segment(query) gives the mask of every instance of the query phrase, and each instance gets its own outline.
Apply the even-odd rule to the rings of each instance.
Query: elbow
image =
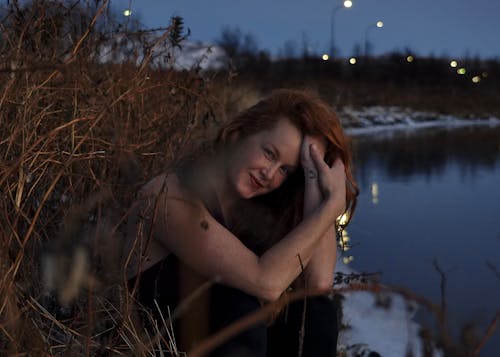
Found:
[[[274,302],[278,300],[281,297],[282,293],[283,292],[275,289],[272,290],[269,290],[263,291],[260,297],[261,298],[266,301],[269,302]]]
[[[331,290],[333,287],[333,281],[325,281],[321,282],[318,282],[314,284],[311,284],[310,289],[312,290],[319,291],[323,291],[327,292]]]
[[[323,291],[327,292],[331,290],[333,287],[334,279],[333,275],[328,275],[330,276],[326,276],[313,278],[308,279],[307,284],[307,285],[310,290],[319,291]]]
[[[269,279],[261,279],[256,290],[259,298],[264,300],[268,302],[273,302],[278,300],[281,296],[286,287],[280,288],[281,284],[279,282],[273,281]]]

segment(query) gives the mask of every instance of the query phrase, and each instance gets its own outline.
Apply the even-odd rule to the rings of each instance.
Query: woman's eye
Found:
[[[268,159],[273,161],[275,160],[275,156],[273,152],[270,149],[264,148],[264,153],[267,159],[268,157]]]
[[[280,171],[283,176],[286,176],[290,173],[289,172],[288,168],[284,167],[280,167]]]

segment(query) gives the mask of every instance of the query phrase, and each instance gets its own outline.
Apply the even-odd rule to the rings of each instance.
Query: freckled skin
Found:
[[[208,230],[209,229],[209,225],[207,221],[206,220],[202,220],[200,223],[200,225],[204,230]]]

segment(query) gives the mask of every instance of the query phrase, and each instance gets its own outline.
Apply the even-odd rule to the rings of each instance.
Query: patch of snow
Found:
[[[150,57],[150,65],[157,68],[172,68],[178,70],[188,70],[198,68],[202,70],[207,70],[211,69],[215,70],[227,67],[228,59],[226,53],[220,46],[199,42],[194,42],[184,41],[178,46],[173,46],[166,41],[162,41],[154,43],[155,38],[151,36],[148,41],[155,44],[147,51],[140,40],[122,36],[100,46],[96,54],[96,59],[101,63],[123,63],[129,61],[139,66],[144,59],[146,54]]]
[[[221,47],[214,45],[210,45],[203,43],[184,42],[181,48],[176,47],[174,50],[172,55],[174,59],[173,66],[176,70],[187,70],[198,67],[203,70],[213,69],[215,70],[225,68],[227,65],[228,59],[225,52]]]
[[[396,293],[387,293],[379,294],[363,291],[342,292],[342,323],[346,328],[340,330],[337,350],[346,357],[355,356],[372,356],[397,357],[409,355],[417,357],[423,356],[423,350],[422,341],[419,336],[420,325],[413,320],[415,314],[418,307],[416,303],[408,301]],[[335,272],[345,276],[358,273],[338,259]],[[435,350],[433,356],[438,357],[443,355],[440,351]],[[346,283],[335,286],[342,286]]]
[[[439,114],[437,113],[412,110],[407,108],[372,106],[374,107],[348,108],[344,108],[338,112],[348,135],[359,136],[382,132],[423,129],[435,127],[444,128],[454,128],[466,126],[496,126],[500,125],[500,118],[492,117],[465,118],[456,116]]]

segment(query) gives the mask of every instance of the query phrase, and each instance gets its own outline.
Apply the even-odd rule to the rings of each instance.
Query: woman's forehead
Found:
[[[273,127],[265,131],[265,136],[270,139],[273,139],[278,141],[291,142],[298,142],[299,144],[302,140],[302,134],[300,130],[293,124],[287,119],[280,119]]]
[[[291,165],[297,165],[298,163],[301,145],[303,136],[300,130],[287,119],[281,119],[272,129],[263,132],[263,139],[267,142],[275,147],[283,157],[284,160]]]

